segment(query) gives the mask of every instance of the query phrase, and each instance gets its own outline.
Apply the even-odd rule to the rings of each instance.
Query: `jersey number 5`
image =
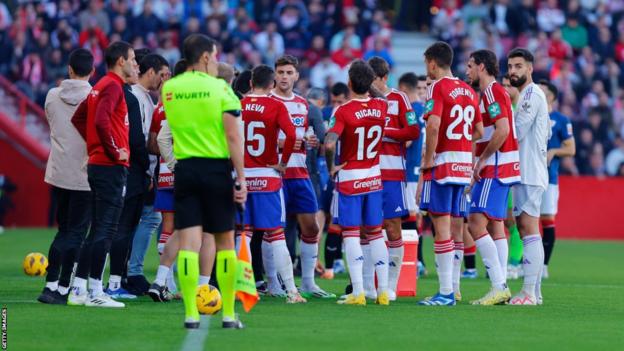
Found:
[[[463,137],[470,141],[472,140],[471,125],[474,120],[475,116],[475,108],[471,105],[463,107],[460,105],[454,105],[450,112],[450,116],[453,120],[446,130],[446,135],[449,140],[459,140]],[[455,133],[454,130],[463,121],[463,129],[462,133]]]
[[[265,147],[265,137],[261,134],[254,134],[255,128],[265,128],[265,123],[257,121],[251,121],[247,126],[247,136],[246,140],[250,142],[257,141],[257,148],[255,148],[253,143],[247,144],[247,151],[251,156],[258,157],[264,153]]]
[[[355,132],[358,136],[358,143],[357,160],[364,160],[364,149],[366,145],[366,140],[373,140],[368,143],[368,147],[366,149],[366,159],[372,159],[376,157],[377,153],[375,150],[376,145],[378,144],[382,135],[382,128],[378,125],[370,128],[367,133],[365,127],[359,127],[355,129]]]

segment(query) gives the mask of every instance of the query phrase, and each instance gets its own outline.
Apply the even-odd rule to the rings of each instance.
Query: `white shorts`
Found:
[[[559,188],[558,184],[549,184],[547,189],[544,193],[542,197],[541,211],[541,215],[551,215],[553,216],[557,214],[558,208],[559,192]]]
[[[407,208],[410,213],[418,213],[419,211],[419,207],[417,203],[416,202],[416,195],[418,183],[416,182],[406,182],[406,191],[405,189],[406,204]]]
[[[542,187],[532,185],[518,184],[512,187],[513,201],[513,213],[514,217],[518,216],[523,212],[524,212],[531,216],[538,218],[540,217],[540,213],[542,198],[544,191]]]

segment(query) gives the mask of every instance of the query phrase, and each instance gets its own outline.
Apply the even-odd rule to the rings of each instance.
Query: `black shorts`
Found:
[[[199,225],[203,226],[203,232],[212,233],[221,233],[234,229],[236,207],[233,198],[233,191],[234,183],[232,178],[230,161],[222,159],[191,158],[178,161],[175,167],[174,204],[175,218],[175,229],[179,230]]]

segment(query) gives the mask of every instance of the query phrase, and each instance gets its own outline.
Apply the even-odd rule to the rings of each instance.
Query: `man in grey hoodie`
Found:
[[[66,304],[74,264],[77,260],[81,245],[90,226],[91,212],[91,200],[90,189],[87,177],[87,150],[85,142],[71,122],[71,118],[78,106],[87,96],[92,88],[88,81],[93,71],[93,56],[87,49],[76,49],[70,54],[68,70],[69,78],[61,82],[60,86],[49,90],[45,103],[45,113],[50,126],[51,148],[45,175],[45,182],[51,185],[58,204],[56,217],[58,224],[58,231],[50,247],[48,256],[49,262],[45,288],[37,300],[43,303],[56,304]]]

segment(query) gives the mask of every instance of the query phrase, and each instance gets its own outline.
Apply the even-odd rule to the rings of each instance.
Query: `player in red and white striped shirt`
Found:
[[[491,50],[479,50],[472,53],[467,64],[466,74],[473,85],[479,85],[481,92],[480,110],[484,127],[484,136],[476,142],[476,162],[474,172],[474,179],[476,183],[472,189],[469,220],[469,229],[483,260],[492,284],[492,290],[482,298],[473,302],[473,304],[486,305],[505,303],[512,297],[506,283],[506,265],[508,257],[508,248],[503,221],[506,217],[507,200],[511,185],[518,183],[520,179],[518,144],[514,129],[512,106],[510,97],[503,87],[495,80],[498,73],[498,59]]]
[[[383,187],[383,203],[384,225],[388,239],[389,262],[389,290],[391,302],[396,299],[396,290],[404,254],[404,247],[402,239],[402,218],[409,215],[406,196],[406,173],[405,160],[406,150],[405,143],[418,139],[420,132],[420,127],[415,113],[407,96],[398,90],[390,89],[387,85],[390,69],[389,64],[382,58],[377,56],[369,59],[368,63],[376,74],[373,86],[386,97],[388,106],[386,121],[380,152],[380,164]],[[365,281],[365,287],[372,286],[374,292],[374,282],[371,278],[369,283]],[[365,258],[367,252],[364,247]]]
[[[275,80],[275,71],[266,65],[259,65],[252,70],[252,92],[242,99],[242,117],[244,124],[244,159],[247,188],[249,192],[243,219],[237,218],[238,224],[246,226],[246,231],[250,234],[252,229],[265,231],[263,240],[271,246],[272,257],[262,257],[266,266],[274,265],[281,276],[287,291],[287,303],[306,303],[305,299],[301,297],[295,285],[291,258],[286,244],[283,226],[285,221],[285,212],[283,200],[281,175],[285,170],[293,152],[296,140],[296,132],[285,104],[269,95]],[[278,155],[278,135],[281,129],[285,136],[283,153],[280,161]],[[279,284],[277,280],[269,276],[269,284]]]
[[[283,191],[287,216],[295,216],[300,228],[301,273],[302,277],[301,290],[302,295],[307,298],[313,297],[320,298],[335,298],[334,294],[326,292],[316,285],[314,274],[318,257],[319,227],[316,217],[318,210],[318,203],[312,183],[308,173],[306,163],[307,147],[315,148],[319,146],[317,137],[312,133],[307,136],[308,122],[308,103],[304,98],[294,93],[294,86],[299,77],[298,68],[298,61],[294,56],[286,55],[279,58],[275,63],[276,85],[272,92],[271,96],[284,103],[290,115],[292,124],[296,127],[297,138],[306,140],[300,147],[294,150],[287,165],[283,178]],[[271,254],[268,250],[266,255]],[[263,256],[265,251],[263,245]]]
[[[453,58],[452,48],[444,42],[436,42],[424,52],[427,74],[433,81],[428,90],[428,99],[425,106],[426,134],[426,148],[421,169],[423,173],[423,185],[421,209],[429,211],[435,230],[435,257],[440,287],[439,292],[431,298],[418,302],[422,305],[455,305],[456,301],[452,281],[453,265],[455,246],[453,238],[459,243],[463,243],[462,233],[463,219],[460,212],[460,205],[465,186],[469,185],[472,175],[472,154],[473,124],[479,126],[478,96],[470,86],[453,76],[450,68]],[[480,135],[478,128],[475,137]],[[451,216],[457,218],[451,221]]]
[[[380,145],[385,125],[387,106],[385,99],[371,98],[368,93],[375,75],[371,67],[362,60],[352,62],[349,72],[349,84],[353,93],[350,101],[340,106],[334,113],[330,122],[330,129],[325,138],[327,163],[331,175],[335,176],[336,188],[338,192],[337,211],[338,223],[342,228],[345,248],[353,292],[338,303],[356,305],[366,305],[366,299],[362,271],[364,258],[360,242],[360,231],[363,227],[370,246],[372,260],[375,264],[378,281],[377,304],[389,305],[388,282],[388,253],[382,233],[383,216],[382,211],[382,182],[379,158]],[[340,139],[340,165],[335,165],[336,142]]]

